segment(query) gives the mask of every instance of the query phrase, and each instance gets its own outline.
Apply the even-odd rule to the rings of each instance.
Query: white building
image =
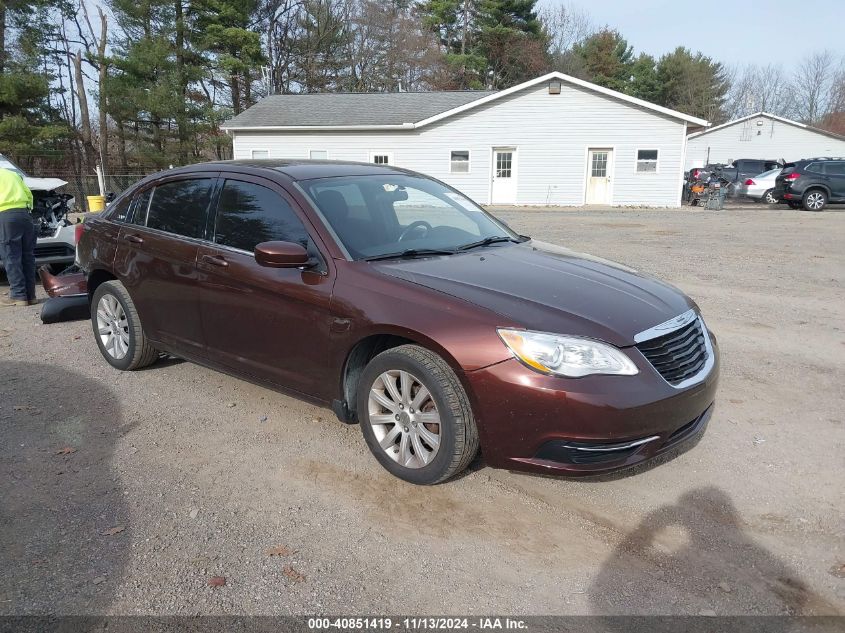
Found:
[[[551,73],[502,91],[279,95],[267,97],[222,126],[233,136],[234,158],[334,159],[394,164],[441,179],[482,204],[561,205],[603,204],[617,205],[680,206],[688,123],[705,127],[708,122],[559,73]]]
[[[761,112],[688,135],[686,168],[701,167],[709,163],[727,164],[736,159],[753,159],[794,161],[799,159],[826,156],[845,156],[845,137],[841,136],[765,112]]]

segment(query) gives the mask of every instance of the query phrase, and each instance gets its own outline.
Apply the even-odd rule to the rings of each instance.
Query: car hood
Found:
[[[56,178],[39,178],[27,176],[23,176],[24,182],[31,191],[44,191],[49,192],[64,186],[67,185],[67,181]]]
[[[379,272],[451,295],[495,312],[506,318],[502,325],[519,324],[527,329],[595,338],[620,346],[633,345],[635,334],[659,324],[696,306],[686,295],[672,286],[619,264],[557,246],[532,240],[518,245],[495,246],[452,256],[373,262]]]

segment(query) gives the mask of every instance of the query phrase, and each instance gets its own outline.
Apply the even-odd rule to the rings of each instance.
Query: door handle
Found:
[[[221,267],[227,267],[229,264],[222,256],[218,255],[203,255],[201,259],[203,263],[209,264]]]
[[[124,240],[132,243],[139,244],[143,244],[144,242],[143,238],[139,236],[133,234],[129,234],[124,236]]]

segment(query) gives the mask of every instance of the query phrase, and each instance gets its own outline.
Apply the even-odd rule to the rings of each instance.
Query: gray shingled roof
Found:
[[[430,117],[493,94],[493,91],[456,91],[452,92],[352,93],[328,93],[273,95],[263,99],[222,126],[227,129],[251,127],[319,126],[333,127],[338,126],[395,125],[418,122]]]

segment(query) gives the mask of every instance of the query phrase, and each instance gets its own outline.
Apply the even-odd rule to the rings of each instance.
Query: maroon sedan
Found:
[[[94,336],[105,359],[117,369],[132,370],[153,363],[165,352],[331,407],[343,422],[359,422],[365,441],[378,461],[394,475],[417,484],[438,484],[464,469],[480,451],[490,466],[547,473],[592,474],[630,467],[701,435],[712,412],[718,375],[718,350],[693,301],[675,288],[629,268],[516,234],[459,192],[435,180],[386,165],[295,161],[212,162],[154,174],[123,194],[106,212],[87,221],[77,250],[87,281]]]

